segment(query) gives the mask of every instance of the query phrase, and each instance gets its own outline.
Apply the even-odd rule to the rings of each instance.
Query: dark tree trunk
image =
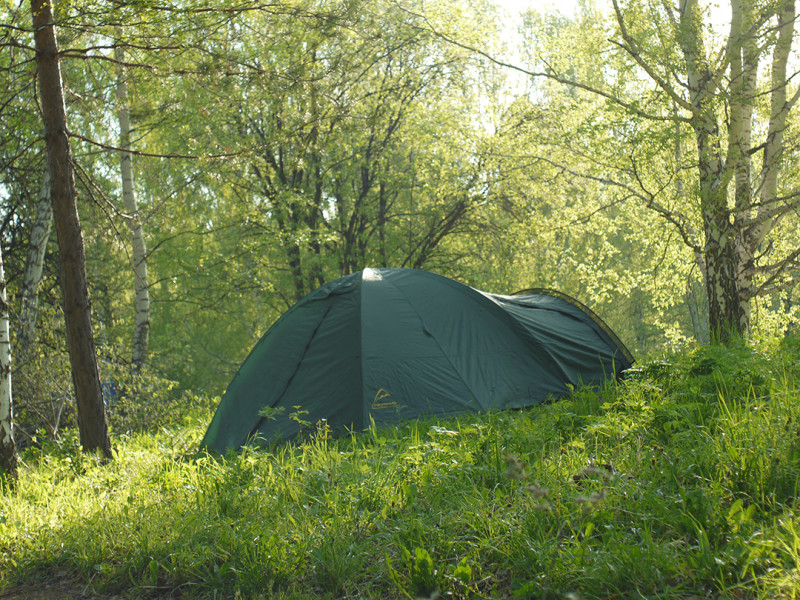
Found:
[[[66,332],[77,404],[81,444],[85,451],[99,451],[107,458],[111,458],[111,449],[98,371],[85,266],[85,254],[76,201],[76,193],[56,39],[51,6],[46,0],[31,0],[36,51],[39,91],[52,189],[51,196],[58,243]]]

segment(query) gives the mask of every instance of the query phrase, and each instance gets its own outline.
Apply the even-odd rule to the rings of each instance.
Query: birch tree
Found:
[[[776,226],[800,206],[796,189],[779,192],[779,177],[785,150],[787,120],[798,99],[798,90],[787,73],[797,11],[794,0],[757,4],[742,0],[730,0],[731,24],[724,50],[715,57],[706,42],[702,25],[703,10],[697,0],[682,0],[677,7],[663,4],[685,62],[685,83],[682,89],[659,74],[654,60],[643,52],[639,41],[629,30],[618,0],[613,1],[621,39],[620,46],[647,72],[653,82],[681,108],[679,119],[692,130],[696,143],[697,196],[702,222],[702,235],[691,230],[681,210],[669,211],[653,200],[650,205],[673,221],[697,254],[704,274],[709,302],[709,329],[722,341],[732,334],[747,335],[751,321],[751,301],[755,296],[797,281],[799,249],[765,262],[768,253],[761,249]],[[761,97],[767,100],[768,110],[759,123],[764,129],[761,140],[754,140],[753,122],[759,120],[755,110]],[[757,81],[760,68],[770,75],[766,86],[760,90]]]
[[[17,470],[17,457],[13,426],[13,408],[11,382],[11,350],[9,324],[9,310],[1,250],[0,253],[0,468],[15,477]]]
[[[150,324],[150,302],[148,280],[147,253],[141,217],[135,193],[130,136],[131,131],[127,76],[124,61],[124,51],[118,45],[115,50],[115,56],[118,66],[118,76],[116,90],[118,105],[118,118],[120,130],[120,163],[123,203],[126,211],[126,219],[131,232],[135,296],[135,318],[132,348],[132,363],[134,371],[140,371],[145,364]]]
[[[793,284],[798,280],[800,250],[778,250],[773,234],[784,220],[796,220],[798,190],[789,172],[781,186],[781,167],[791,149],[786,147],[788,118],[798,100],[798,89],[788,69],[794,35],[795,0],[750,1],[729,0],[730,26],[719,47],[715,47],[708,9],[697,0],[683,0],[675,5],[665,2],[629,2],[624,8],[620,0],[612,0],[617,28],[615,44],[650,85],[647,97],[653,104],[625,102],[636,120],[673,122],[677,152],[668,176],[675,185],[660,187],[654,180],[644,184],[645,165],[640,160],[630,159],[628,189],[677,229],[685,244],[691,249],[703,276],[708,303],[708,331],[718,341],[749,335],[753,298]],[[655,36],[643,26],[642,14],[657,14]],[[680,150],[682,132],[690,133],[694,146],[684,156]],[[767,73],[767,81],[759,84],[759,73]]]
[[[786,238],[799,230],[800,187],[792,169],[785,166],[796,158],[797,146],[793,115],[800,92],[796,68],[790,69],[795,30],[795,0],[728,0],[729,26],[720,31],[712,26],[710,6],[698,0],[611,0],[612,22],[606,26],[599,14],[586,12],[573,23],[569,35],[553,34],[552,22],[534,22],[528,41],[532,55],[528,68],[518,69],[540,84],[535,94],[546,97],[557,88],[572,99],[581,99],[586,115],[576,131],[561,131],[561,137],[532,150],[536,159],[560,169],[563,174],[604,184],[625,201],[637,200],[640,206],[660,216],[689,249],[703,278],[708,304],[708,330],[711,337],[722,342],[749,334],[754,299],[792,287],[800,280],[800,248],[785,245]]]
[[[112,456],[98,369],[85,267],[85,253],[76,200],[77,196],[61,78],[60,61],[51,6],[47,0],[31,0],[36,56],[37,77],[47,153],[47,160],[52,186],[51,198],[58,242],[63,306],[73,383],[78,407],[78,420],[81,443],[85,451],[100,451],[107,459]]]
[[[38,308],[38,289],[41,282],[47,245],[50,236],[52,219],[52,208],[50,194],[51,189],[49,173],[46,169],[32,227],[22,284],[22,298],[19,322],[18,344],[21,354],[25,353],[30,344],[34,340]]]

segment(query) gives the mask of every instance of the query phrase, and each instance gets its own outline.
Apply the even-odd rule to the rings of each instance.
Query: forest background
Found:
[[[659,1],[579,2],[573,14],[530,10],[513,19],[492,2],[290,0],[279,2],[81,2],[56,2],[54,12],[101,382],[128,428],[195,395],[218,396],[254,343],[283,311],[323,282],[368,266],[421,267],[498,294],[539,286],[559,290],[591,306],[640,358],[691,343],[707,343],[728,326],[755,339],[796,333],[800,312],[796,288],[800,242],[795,104],[798,97],[794,1],[732,1],[722,14],[692,0],[672,5]],[[0,228],[11,322],[18,444],[53,435],[74,417],[56,238],[49,233],[52,213],[30,6],[6,1],[0,31],[0,148],[2,220]],[[143,401],[158,388],[158,404]]]

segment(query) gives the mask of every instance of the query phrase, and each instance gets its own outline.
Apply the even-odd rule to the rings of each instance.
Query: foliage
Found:
[[[0,582],[5,586],[67,572],[100,593],[180,593],[182,597],[343,598],[496,597],[788,598],[797,595],[800,536],[793,506],[800,477],[800,391],[800,342],[792,338],[758,346],[710,347],[668,355],[639,367],[624,381],[603,389],[578,389],[571,398],[529,410],[417,422],[331,439],[323,427],[303,443],[213,457],[195,450],[211,412],[199,406],[151,435],[125,434],[115,441],[118,459],[107,465],[78,452],[72,436],[25,452],[18,487],[0,498]]]
[[[531,106],[511,113],[504,136],[520,140],[503,155],[507,164],[536,167],[529,179],[546,179],[548,173],[570,191],[575,182],[598,198],[567,199],[588,219],[624,216],[646,222],[616,225],[610,219],[608,233],[589,247],[620,256],[632,268],[635,281],[641,269],[652,271],[654,283],[667,271],[664,284],[643,282],[659,315],[659,328],[671,328],[676,313],[688,324],[688,313],[675,310],[674,298],[693,299],[699,286],[705,298],[690,305],[695,337],[704,343],[709,335],[727,336],[729,328],[748,332],[754,316],[752,304],[758,296],[774,294],[785,303],[797,281],[796,181],[789,165],[796,151],[792,129],[796,120],[793,75],[786,70],[794,33],[794,2],[730,2],[731,34],[709,24],[709,3],[692,0],[675,5],[651,0],[613,1],[613,10],[603,12],[594,3],[583,3],[573,19],[530,11],[523,26],[526,73],[535,79],[522,97]],[[580,250],[582,220],[556,220],[555,225],[576,234],[579,242],[570,246]],[[600,279],[599,286],[611,288],[626,270],[619,264]],[[614,208],[604,216],[593,211],[592,204]],[[529,138],[518,134],[527,127],[534,132]],[[782,327],[788,322],[781,308]]]
[[[255,6],[238,12],[174,11],[167,23],[157,10],[142,4],[140,17],[124,28],[107,14],[93,30],[73,40],[76,47],[96,44],[95,36],[125,47],[129,57],[131,117],[136,133],[134,148],[149,155],[135,158],[137,190],[146,227],[152,299],[151,350],[156,368],[186,388],[220,392],[248,349],[272,321],[296,300],[328,279],[371,265],[431,267],[450,263],[441,240],[461,233],[480,197],[481,160],[475,149],[481,136],[475,100],[481,72],[469,54],[442,42],[423,28],[414,3],[372,2],[337,3],[296,1],[281,8]],[[76,107],[84,135],[95,142],[81,142],[87,196],[96,201],[87,211],[87,238],[104,325],[114,339],[130,336],[130,250],[119,232],[125,228],[112,205],[119,195],[114,152],[97,151],[96,142],[115,145],[115,132],[97,127],[98,117],[112,101],[113,68],[102,61],[73,61],[72,80],[97,84]],[[473,35],[491,39],[488,22],[481,30],[473,11],[453,1],[454,11],[432,17],[467,23]]]
[[[59,317],[46,311],[40,311],[38,342],[30,351],[17,357],[14,367],[15,427],[18,442],[24,447],[56,443],[65,436],[71,436],[70,429],[76,426],[76,415],[69,364],[63,330]],[[99,345],[99,369],[109,425],[117,435],[154,431],[174,423],[178,415],[198,405],[208,406],[208,402],[178,388],[178,384],[149,369],[136,373],[132,371],[127,348],[113,345],[106,340]]]
[[[490,53],[515,51],[492,3],[294,0],[276,6],[245,2],[232,11],[195,1],[166,6],[145,2],[119,5],[98,1],[59,4],[57,15],[93,312],[99,344],[125,357],[134,323],[132,254],[120,195],[114,49],[123,49],[127,62],[136,190],[145,230],[152,306],[149,364],[154,375],[200,393],[219,394],[258,337],[298,298],[327,280],[367,266],[408,266],[432,270],[489,291],[507,293],[534,286],[555,288],[581,300],[603,317],[637,355],[655,355],[664,348],[709,339],[707,296],[701,267],[676,228],[656,212],[643,210],[643,191],[652,191],[668,211],[684,210],[693,229],[701,230],[701,214],[688,208],[697,184],[688,174],[695,158],[690,128],[667,121],[640,119],[645,106],[672,118],[672,110],[621,49],[595,52],[620,32],[594,2],[582,2],[574,17],[532,12],[519,19],[523,65],[611,91],[630,104],[628,109],[554,79],[521,82],[463,47],[470,44]],[[10,27],[2,31],[0,126],[2,236],[12,303],[19,302],[19,289],[35,203],[42,183],[42,143],[28,67],[33,57],[26,10],[4,7]],[[56,388],[69,389],[57,342],[43,330],[60,331],[53,316],[61,310],[52,240],[41,288],[42,319],[36,356],[49,358],[21,376],[22,404],[50,403]],[[753,300],[752,317],[756,336],[780,335],[796,326],[800,312],[796,288],[789,287]],[[674,50],[662,56],[643,16],[647,2],[631,1],[622,6],[645,50],[666,64],[681,64]],[[762,260],[778,263],[797,249],[797,225],[789,214],[776,225]],[[783,190],[791,197],[791,169],[782,169]],[[774,36],[765,36],[763,52],[774,47]]]
[[[507,293],[530,287],[554,288],[589,304],[639,356],[663,349],[668,343],[680,344],[690,338],[703,339],[690,317],[700,312],[697,322],[702,322],[703,304],[689,292],[697,275],[690,253],[682,249],[678,236],[665,229],[657,216],[640,210],[625,194],[589,177],[579,177],[558,162],[571,153],[570,145],[577,142],[569,132],[576,129],[586,134],[579,144],[595,143],[602,146],[606,141],[590,123],[603,117],[591,103],[567,94],[557,94],[543,102],[518,99],[507,108],[492,145],[492,164],[505,175],[492,182],[483,216],[497,231],[493,238],[482,242],[473,260],[479,273],[476,283],[487,280]],[[570,160],[574,171],[579,163],[589,172],[593,161]]]

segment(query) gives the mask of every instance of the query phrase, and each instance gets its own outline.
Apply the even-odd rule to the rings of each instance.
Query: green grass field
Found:
[[[800,339],[770,345],[704,348],[640,366],[626,381],[598,390],[577,390],[572,398],[527,410],[412,423],[332,440],[324,427],[311,428],[304,443],[217,458],[196,450],[211,413],[185,415],[153,433],[115,437],[117,459],[105,465],[80,453],[73,438],[25,451],[17,489],[4,489],[0,507],[0,597],[251,598],[469,598],[579,599],[694,598],[756,599],[795,598],[800,590],[800,521],[795,514],[800,472]],[[64,582],[61,596],[46,595],[54,580]]]

